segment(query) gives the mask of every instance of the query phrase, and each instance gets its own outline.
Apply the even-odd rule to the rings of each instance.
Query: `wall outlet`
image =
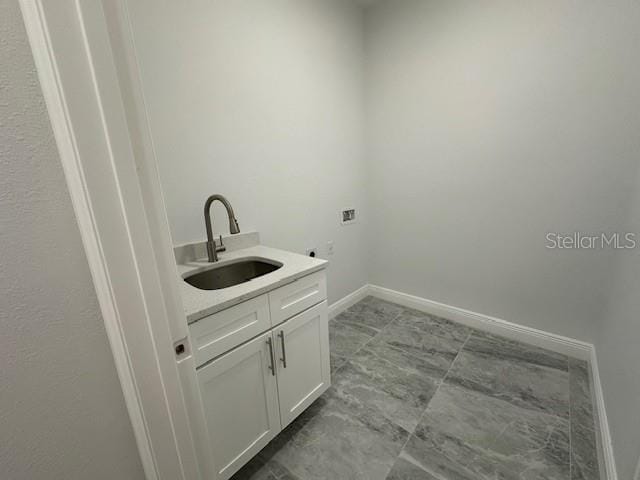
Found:
[[[341,223],[342,225],[346,225],[356,223],[356,209],[354,208],[347,208],[342,210],[340,215]]]
[[[315,247],[310,248],[306,249],[306,255],[310,257],[315,258],[317,257],[317,248]]]
[[[329,256],[334,254],[334,241],[331,240],[327,242],[327,253]]]

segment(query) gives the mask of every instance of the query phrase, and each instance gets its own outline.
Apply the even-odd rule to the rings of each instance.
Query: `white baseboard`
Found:
[[[597,357],[595,348],[592,348],[590,361],[592,380],[593,394],[594,394],[599,425],[599,438],[602,456],[603,454],[604,472],[607,480],[618,480],[617,472],[613,450],[612,441],[606,412],[605,403],[602,385],[599,373]]]
[[[481,330],[496,334],[573,357],[589,361],[591,357],[592,345],[588,343],[525,326],[520,325],[504,320],[438,302],[373,285],[369,285],[369,294],[398,304],[457,322]]]
[[[369,285],[367,284],[358,289],[339,300],[328,306],[328,315],[330,319],[335,317],[353,305],[366,297],[369,293]]]

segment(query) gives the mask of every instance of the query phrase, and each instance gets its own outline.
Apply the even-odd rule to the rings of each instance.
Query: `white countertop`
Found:
[[[230,287],[217,290],[200,290],[190,285],[181,279],[180,284],[185,313],[189,324],[198,320],[279,287],[292,282],[302,277],[323,269],[328,265],[327,261],[260,245],[244,246],[255,242],[247,242],[246,238],[238,244],[244,248],[233,249],[219,254],[219,261],[214,264],[208,262],[206,258],[196,260],[180,259],[177,266],[179,275],[183,278],[193,273],[209,269],[213,266],[221,266],[243,257],[258,257],[282,263],[282,267],[274,271],[244,283]],[[178,250],[186,247],[178,247],[175,252],[178,257]],[[258,240],[258,234],[254,234],[256,242]],[[225,237],[225,244],[229,243]],[[200,249],[196,247],[194,251]]]

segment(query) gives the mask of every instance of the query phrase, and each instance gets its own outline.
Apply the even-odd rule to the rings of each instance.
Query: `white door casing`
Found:
[[[200,439],[206,438],[194,364],[187,338],[187,328],[180,299],[170,237],[137,70],[125,0],[110,0],[104,3],[88,0],[19,0],[73,205],[146,477],[166,480],[211,478],[208,463],[198,462]],[[186,344],[186,350],[177,363],[173,346],[178,340]]]

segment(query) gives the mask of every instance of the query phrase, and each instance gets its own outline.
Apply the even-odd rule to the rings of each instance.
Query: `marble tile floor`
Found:
[[[372,297],[368,297],[330,321],[332,387],[233,477],[233,480],[377,480],[595,480],[600,479],[596,447],[596,434],[587,362],[492,335]]]

